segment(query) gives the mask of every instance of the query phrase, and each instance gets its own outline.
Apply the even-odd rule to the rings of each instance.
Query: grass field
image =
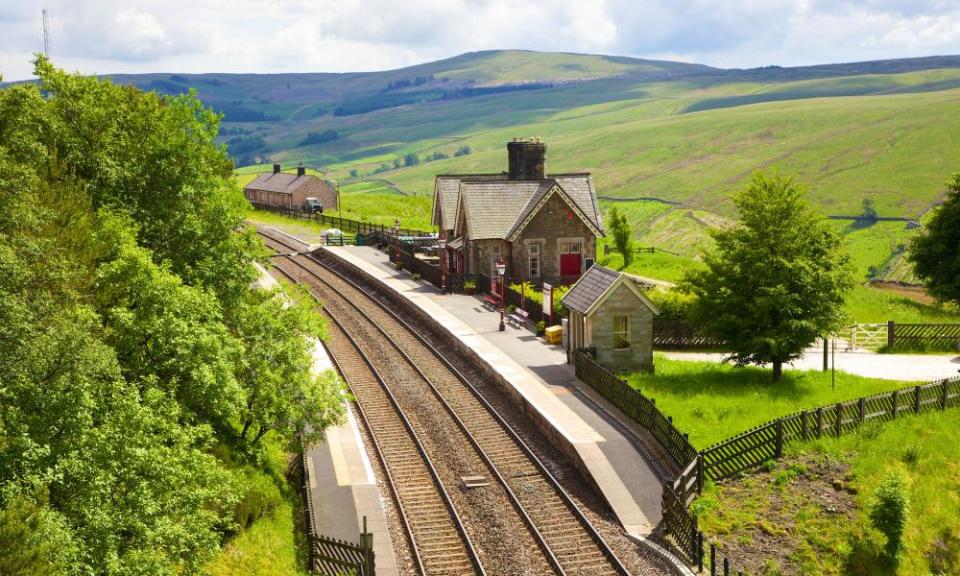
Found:
[[[960,573],[960,484],[960,445],[956,442],[960,429],[956,408],[943,412],[907,417],[886,424],[866,427],[848,436],[788,446],[786,458],[769,474],[759,472],[745,479],[710,487],[697,507],[701,509],[700,526],[705,532],[761,557],[770,555],[771,542],[789,543],[789,560],[807,574],[863,576],[877,574],[904,576],[950,575]],[[905,549],[898,567],[893,568],[880,552],[886,538],[870,526],[869,514],[875,486],[893,470],[906,475],[910,507],[905,532]],[[838,508],[831,483],[842,482],[853,507],[849,519],[831,512],[822,500],[829,497],[831,510]],[[795,508],[789,527],[773,518],[779,510]],[[816,478],[819,464],[828,464],[835,472],[824,478]],[[818,482],[824,489],[804,492],[803,485]],[[771,570],[760,574],[782,573]]]
[[[752,427],[796,411],[906,386],[903,382],[868,378],[837,372],[835,389],[831,385],[831,374],[822,372],[784,369],[782,381],[776,384],[771,383],[771,370],[753,367],[740,368],[708,362],[672,360],[658,354],[655,359],[656,374],[634,373],[627,378],[630,384],[649,397],[655,399],[660,410],[672,417],[677,428],[689,434],[693,445],[702,449]]]

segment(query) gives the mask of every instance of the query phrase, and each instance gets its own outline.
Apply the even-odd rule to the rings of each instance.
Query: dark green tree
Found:
[[[633,260],[634,252],[632,237],[632,232],[626,218],[625,214],[616,207],[613,207],[610,212],[610,221],[609,226],[613,241],[617,251],[622,255],[624,268],[629,266]]]
[[[777,175],[770,177],[757,174],[747,188],[732,198],[739,211],[740,223],[731,229],[714,231],[715,249],[704,253],[704,266],[688,275],[685,285],[697,297],[692,312],[695,321],[715,336],[728,342],[732,350],[727,360],[737,364],[773,364],[773,381],[780,381],[783,364],[797,358],[819,336],[839,326],[843,320],[845,295],[853,283],[849,257],[842,249],[840,237],[807,204],[799,187],[790,179]]]
[[[868,224],[872,224],[877,221],[878,215],[873,197],[864,197],[862,204],[862,211],[859,220],[864,223]]]
[[[960,173],[955,173],[948,185],[947,195],[943,205],[937,209],[921,233],[912,240],[908,254],[908,260],[913,264],[916,275],[925,283],[928,292],[940,301],[960,303]]]

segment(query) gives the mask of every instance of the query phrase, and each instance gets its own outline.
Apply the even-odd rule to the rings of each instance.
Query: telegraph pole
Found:
[[[48,16],[47,9],[43,7],[42,12],[43,31],[44,49],[44,55],[48,60],[50,56],[50,44],[49,37],[48,20]]]

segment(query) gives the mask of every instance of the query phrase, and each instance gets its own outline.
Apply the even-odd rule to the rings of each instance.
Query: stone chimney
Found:
[[[300,177],[305,176],[305,167],[302,166],[298,166],[297,171],[297,176]]]
[[[546,145],[538,138],[514,138],[508,145],[508,161],[509,165],[508,176],[510,180],[540,180],[545,178],[545,165]]]
[[[277,163],[273,164],[273,174],[277,174],[280,173],[281,169],[281,165]]]

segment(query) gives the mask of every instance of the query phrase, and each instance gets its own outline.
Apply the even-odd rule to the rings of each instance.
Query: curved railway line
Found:
[[[543,462],[473,384],[478,379],[475,370],[460,371],[435,348],[431,338],[407,324],[395,311],[324,261],[298,252],[307,248],[301,241],[260,232],[266,244],[278,252],[273,260],[274,268],[292,281],[306,286],[324,305],[324,313],[331,319],[328,349],[357,398],[357,406],[385,472],[420,574],[484,574],[485,567],[491,574],[628,575],[629,571]],[[660,562],[646,563],[641,573],[666,573]],[[462,478],[469,477],[481,487],[466,488]]]

